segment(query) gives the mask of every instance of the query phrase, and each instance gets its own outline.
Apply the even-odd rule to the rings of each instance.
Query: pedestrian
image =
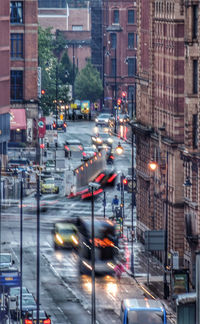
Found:
[[[115,273],[117,279],[120,280],[123,272],[125,272],[125,271],[124,267],[122,263],[118,263],[115,267],[114,269]]]
[[[115,207],[118,207],[119,203],[119,199],[118,199],[117,195],[115,195],[112,201],[112,211],[114,212],[115,211]]]

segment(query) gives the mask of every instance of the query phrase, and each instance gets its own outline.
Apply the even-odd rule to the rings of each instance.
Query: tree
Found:
[[[41,67],[42,85],[42,89],[45,89],[45,94],[41,96],[40,103],[41,107],[43,111],[44,115],[48,115],[51,111],[55,112],[56,106],[56,92],[57,94],[57,103],[62,102],[65,104],[69,103],[69,87],[68,85],[72,83],[73,75],[73,69],[72,64],[69,59],[67,52],[64,51],[65,49],[66,42],[60,32],[56,34],[56,38],[51,32],[51,28],[44,29],[39,26],[38,43],[38,56],[39,66]]]
[[[80,71],[75,80],[75,94],[78,99],[83,100],[91,100],[89,101],[94,102],[97,100],[101,98],[103,91],[102,82],[100,78],[100,75],[96,68],[94,68],[90,61],[89,61],[85,67],[85,68]]]

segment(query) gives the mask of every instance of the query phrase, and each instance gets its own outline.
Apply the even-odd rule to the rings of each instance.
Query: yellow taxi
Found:
[[[54,247],[55,249],[62,248],[77,248],[79,243],[78,238],[78,232],[77,227],[73,224],[65,222],[59,222],[54,225],[53,236],[54,243]]]

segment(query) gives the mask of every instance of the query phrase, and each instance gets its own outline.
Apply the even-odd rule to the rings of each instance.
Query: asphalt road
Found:
[[[40,214],[40,284],[40,298],[41,308],[45,309],[47,313],[51,314],[51,319],[54,324],[80,323],[89,323],[91,320],[91,278],[87,276],[80,276],[77,269],[78,256],[74,251],[66,250],[62,250],[54,251],[51,231],[55,222],[67,218],[65,217],[87,216],[91,214],[91,201],[81,201],[76,198],[71,200],[66,198],[61,198],[57,196],[58,202],[55,208],[54,204],[45,212]],[[143,293],[132,279],[125,272],[119,283],[114,277],[109,276],[99,277],[96,278],[96,299],[97,321],[102,324],[106,323],[120,323],[119,315],[120,313],[120,303],[123,298],[143,296]],[[36,211],[30,212],[25,206],[23,209],[23,283],[36,297],[36,285],[37,281],[36,274]],[[2,211],[1,224],[2,250],[8,251],[12,251],[17,265],[19,265],[20,245],[20,215],[18,206],[14,206]],[[73,138],[80,139],[84,145],[90,144],[90,135],[92,134],[94,123],[92,122],[82,121],[84,122],[68,122],[67,133],[59,133],[59,140],[63,140],[66,138]],[[124,148],[124,153],[120,156],[116,157],[114,166],[117,172],[127,174],[131,164],[131,149],[130,144],[120,141]],[[119,194],[116,189],[111,188],[106,190],[106,215],[111,214],[111,205],[112,199],[115,193]],[[99,196],[95,201],[94,215],[103,215],[103,196]],[[130,196],[126,192],[125,199],[125,214],[130,204]],[[114,137],[114,148],[118,145],[119,139]],[[72,165],[78,161],[69,161]]]

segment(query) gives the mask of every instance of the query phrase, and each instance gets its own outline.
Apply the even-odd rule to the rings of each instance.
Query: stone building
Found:
[[[38,37],[37,0],[24,0],[20,1],[10,1],[10,92],[11,112],[10,110],[11,118],[10,124],[11,132],[11,142],[26,142],[32,145],[37,139],[38,98],[38,89],[37,85],[38,77]]]
[[[137,98],[136,121],[133,126],[136,140],[137,205],[138,224],[137,233],[143,240],[145,230],[165,230],[167,235],[165,253],[158,253],[165,266],[172,265],[173,255],[179,255],[179,268],[185,267],[184,241],[185,233],[183,187],[184,180],[183,163],[180,154],[179,147],[184,145],[184,114],[185,102],[184,97],[186,88],[184,80],[185,76],[185,48],[184,44],[185,36],[184,32],[185,20],[185,14],[184,1],[178,0],[148,0],[138,0],[138,53]],[[153,160],[157,163],[157,168],[154,172],[149,169],[149,162]]]
[[[0,157],[3,168],[6,164],[7,156],[7,145],[9,140],[10,134],[10,117],[9,113],[10,107],[10,55],[9,32],[9,2],[6,0],[2,0],[0,8]]]
[[[200,186],[199,176],[200,172],[200,158],[199,153],[200,145],[199,138],[200,134],[199,129],[199,124],[200,108],[199,101],[200,97],[199,78],[199,63],[200,49],[199,45],[200,37],[200,19],[199,21],[200,10],[199,1],[184,1],[185,17],[185,31],[184,35],[185,43],[185,93],[184,136],[184,145],[181,149],[181,156],[184,168],[184,213],[185,229],[184,252],[184,265],[189,268],[192,275],[192,282],[195,283],[195,252],[199,251],[200,215],[199,207],[200,203],[200,198],[199,194]]]
[[[137,10],[136,1],[121,0],[119,1],[115,0],[103,1],[103,66],[104,74],[103,72],[104,96],[104,103],[105,107],[109,107],[112,110],[117,103],[116,100],[122,97],[122,92],[125,91],[127,102],[122,108],[131,114],[133,113],[135,106],[135,82],[134,77],[136,73],[137,57]]]

